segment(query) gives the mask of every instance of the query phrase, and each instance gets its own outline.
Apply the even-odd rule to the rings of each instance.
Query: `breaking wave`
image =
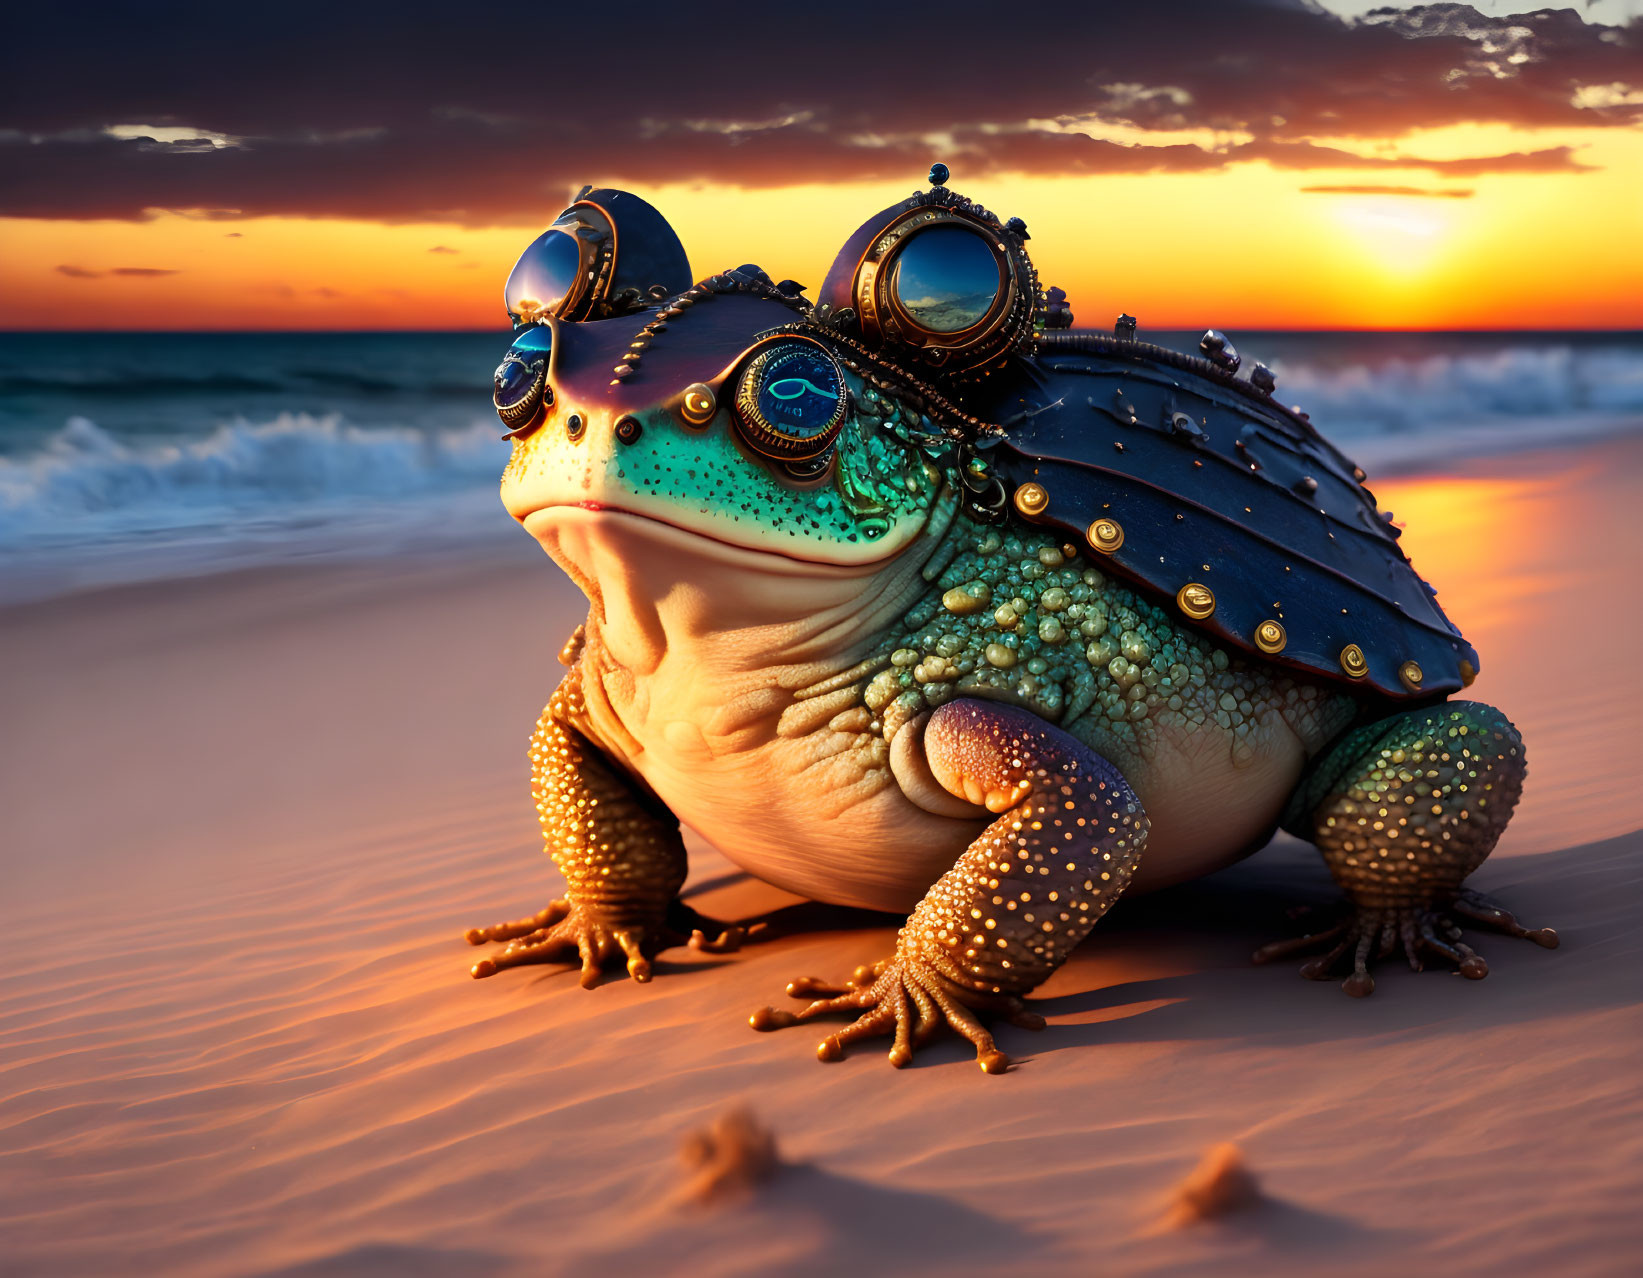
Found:
[[[25,456],[0,457],[0,542],[9,564],[0,584],[0,603],[49,596],[92,586],[343,554],[358,555],[446,547],[506,534],[508,522],[496,499],[496,482],[507,451],[491,423],[440,431],[352,426],[335,416],[281,414],[264,423],[233,420],[201,438],[168,442],[120,440],[86,417],[74,416],[39,449]]]
[[[86,417],[74,416],[42,449],[26,457],[0,457],[0,533],[10,538],[36,530],[63,530],[66,521],[89,518],[142,522],[147,515],[165,524],[188,520],[189,511],[219,513],[226,508],[255,512],[338,498],[400,498],[494,482],[504,456],[494,427],[477,423],[468,429],[442,432],[352,427],[333,416],[282,414],[267,423],[231,422],[204,438],[178,442],[122,443]]]
[[[1446,431],[1504,418],[1535,418],[1552,422],[1585,415],[1643,413],[1643,351],[1620,346],[1583,349],[1567,345],[1511,346],[1488,352],[1461,354],[1446,352],[1420,357],[1395,357],[1371,363],[1346,363],[1306,356],[1270,360],[1278,376],[1280,399],[1301,404],[1325,433],[1345,436]]]

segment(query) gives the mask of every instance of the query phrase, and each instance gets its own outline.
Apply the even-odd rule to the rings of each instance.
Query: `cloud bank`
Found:
[[[1460,3],[1377,10],[1351,22],[1303,0],[1134,0],[1060,7],[947,4],[938,11],[893,12],[879,0],[775,9],[768,5],[624,3],[618,20],[604,5],[471,11],[412,1],[369,13],[299,1],[270,9],[112,3],[65,39],[60,19],[38,9],[17,19],[0,60],[0,216],[137,219],[167,208],[227,219],[264,214],[535,225],[581,182],[636,185],[695,180],[755,187],[814,182],[919,179],[933,157],[954,167],[956,184],[988,173],[1196,173],[1257,160],[1285,169],[1418,170],[1444,178],[1582,169],[1570,146],[1452,159],[1407,154],[1396,140],[1415,129],[1474,122],[1526,128],[1636,128],[1643,123],[1643,18],[1620,27],[1587,22],[1571,9],[1492,18]]]

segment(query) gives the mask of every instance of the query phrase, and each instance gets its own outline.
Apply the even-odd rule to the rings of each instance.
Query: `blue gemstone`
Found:
[[[950,179],[950,170],[945,164],[937,162],[930,167],[929,180],[932,186],[942,186]]]

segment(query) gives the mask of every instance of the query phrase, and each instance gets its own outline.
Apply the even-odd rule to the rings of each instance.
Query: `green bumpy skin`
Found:
[[[1439,893],[1453,894],[1494,847],[1517,804],[1527,772],[1522,742],[1514,726],[1493,707],[1474,702],[1458,701],[1404,714],[1348,732],[1296,796],[1286,814],[1286,828],[1317,843],[1334,876],[1354,903],[1368,908],[1393,908],[1423,904]]]
[[[1006,700],[1068,730],[1117,760],[1131,761],[1143,752],[1147,728],[1163,723],[1186,730],[1228,733],[1233,764],[1249,763],[1255,751],[1254,732],[1263,714],[1278,713],[1305,738],[1320,740],[1350,716],[1349,699],[1230,654],[1199,632],[1187,630],[1156,602],[1104,573],[1092,560],[1039,529],[1016,525],[995,529],[960,520],[952,540],[963,547],[939,575],[932,596],[905,619],[908,627],[863,694],[877,730],[891,736],[903,721],[959,696]]]
[[[919,417],[855,379],[850,381],[860,411],[847,415],[833,446],[833,464],[825,479],[804,482],[780,473],[741,442],[722,411],[719,419],[700,430],[682,430],[672,408],[662,405],[628,413],[641,427],[632,444],[595,450],[585,439],[569,440],[567,424],[573,413],[567,398],[559,396],[534,434],[516,440],[501,479],[504,501],[518,518],[522,496],[538,485],[559,490],[558,500],[619,494],[623,507],[735,545],[822,562],[860,562],[899,552],[923,530],[947,477],[899,437]]]

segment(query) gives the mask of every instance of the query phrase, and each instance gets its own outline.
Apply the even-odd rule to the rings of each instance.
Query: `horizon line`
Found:
[[[0,336],[47,335],[167,335],[186,336],[225,335],[418,334],[443,335],[487,334],[501,336],[517,331],[505,326],[409,327],[334,326],[326,327],[74,327],[62,326],[12,327],[0,325]],[[1231,323],[1212,326],[1224,331],[1259,333],[1363,335],[1371,334],[1487,335],[1492,334],[1528,334],[1643,335],[1643,319],[1635,326],[1506,326],[1447,328],[1442,327],[1336,326],[1293,326]],[[1137,332],[1198,332],[1203,325],[1162,323],[1137,328]],[[1107,327],[1077,326],[1059,332],[1081,335],[1113,335]]]

